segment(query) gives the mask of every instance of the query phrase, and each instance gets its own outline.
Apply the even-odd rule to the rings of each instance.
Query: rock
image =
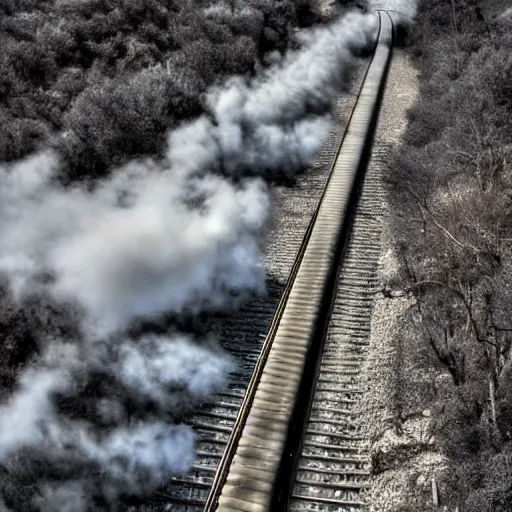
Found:
[[[422,474],[420,474],[416,480],[416,485],[420,487],[422,487],[425,485],[426,479],[424,475]]]

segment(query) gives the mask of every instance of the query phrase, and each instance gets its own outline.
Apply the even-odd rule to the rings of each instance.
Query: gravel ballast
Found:
[[[391,298],[379,293],[376,297],[373,308],[369,352],[363,367],[361,377],[365,391],[359,404],[361,419],[372,462],[371,486],[366,499],[372,512],[387,512],[431,510],[433,503],[433,487],[437,490],[436,473],[444,468],[443,456],[437,452],[430,433],[431,413],[421,407],[425,402],[423,394],[429,377],[416,369],[414,361],[415,355],[408,351],[407,334],[402,328],[404,316],[413,303],[413,297],[406,295]],[[373,154],[385,151],[390,155],[392,150],[397,148],[407,127],[407,111],[413,105],[418,93],[418,76],[405,49],[396,49],[393,57],[382,107]],[[385,203],[384,211],[379,274],[383,286],[391,281],[398,269],[394,243],[387,225],[387,216],[390,207]]]

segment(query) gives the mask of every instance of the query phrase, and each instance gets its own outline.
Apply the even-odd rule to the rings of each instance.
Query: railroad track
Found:
[[[309,419],[304,432],[301,453],[294,474],[293,486],[288,511],[293,512],[316,510],[355,512],[364,509],[364,493],[369,486],[370,462],[363,449],[356,409],[361,390],[359,386],[359,372],[366,355],[369,339],[373,297],[379,286],[377,272],[381,227],[382,206],[384,195],[378,169],[372,166],[365,178],[338,281],[338,286],[315,385]]]
[[[268,235],[266,246],[266,256],[268,296],[254,299],[234,316],[214,322],[208,328],[208,332],[213,332],[222,343],[225,349],[236,357],[238,364],[237,374],[232,376],[230,389],[227,394],[216,397],[212,404],[205,407],[187,422],[193,425],[197,433],[199,455],[191,472],[185,476],[173,478],[167,485],[137,507],[131,507],[130,511],[144,512],[168,510],[182,512],[202,512],[211,487],[217,466],[235,421],[245,392],[261,350],[262,345],[287,281],[305,232],[316,209],[326,183],[367,68],[366,63],[363,59],[355,71],[352,90],[343,94],[333,105],[334,126],[323,147],[315,159],[310,170],[298,177],[297,182],[293,187],[275,187],[272,192],[273,214],[274,224]]]
[[[366,506],[359,496],[367,485],[369,461],[360,453],[359,441],[350,406],[356,401],[358,367],[362,359],[361,349],[367,343],[374,277],[380,246],[378,209],[380,197],[372,198],[371,184],[366,184],[366,198],[356,211],[357,199],[390,59],[393,34],[392,19],[385,13],[379,13],[379,33],[376,48],[328,182],[298,255],[255,368],[236,421],[219,464],[205,510],[260,512],[331,507],[341,510],[360,510]],[[365,219],[358,222],[357,236],[347,245],[352,219]],[[333,302],[338,290],[340,300],[333,314]]]
[[[352,217],[354,204],[351,192],[357,176],[368,131],[375,120],[374,114],[389,56],[391,29],[390,19],[380,15],[381,25],[377,50],[368,68],[359,73],[359,94],[346,96],[338,104],[334,114],[338,121],[310,173],[301,178],[293,193],[277,199],[280,204],[277,224],[269,238],[268,266],[271,270],[268,297],[255,300],[235,317],[221,322],[218,334],[225,348],[238,358],[239,365],[228,390],[194,416],[191,422],[198,434],[198,458],[190,474],[172,479],[168,486],[155,494],[149,503],[137,510],[165,510],[193,512],[220,510],[273,511],[290,506],[290,510],[360,510],[362,505],[359,494],[367,486],[368,462],[359,452],[359,441],[351,410],[357,395],[357,370],[362,360],[371,310],[371,289],[378,250],[379,230],[378,211],[379,199],[378,180],[366,180],[354,223],[354,234],[348,247],[337,242],[347,237],[349,225],[341,219]],[[318,310],[311,318],[300,310],[304,292],[308,303]],[[339,281],[337,299],[332,307],[342,248],[346,253]],[[270,393],[282,398],[289,382],[296,388],[289,391],[289,399],[272,404]],[[288,321],[294,342],[282,344],[283,325]],[[281,436],[279,441],[270,425],[275,418],[281,418]],[[307,317],[310,327],[295,329]],[[319,232],[318,226],[324,225],[329,224],[328,232]],[[325,343],[321,367],[317,365]],[[338,159],[334,157],[344,139]],[[260,389],[270,377],[266,391]],[[351,147],[348,159],[344,148]],[[259,459],[254,459],[255,450],[259,452]],[[268,460],[275,462],[269,470]],[[265,407],[260,409],[262,396]]]

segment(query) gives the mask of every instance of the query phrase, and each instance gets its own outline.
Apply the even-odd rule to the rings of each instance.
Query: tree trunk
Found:
[[[432,495],[433,503],[434,507],[439,507],[439,497],[437,484],[435,478],[433,477],[431,482],[432,488]]]

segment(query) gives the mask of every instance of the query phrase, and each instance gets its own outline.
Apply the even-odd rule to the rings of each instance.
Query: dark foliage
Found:
[[[105,174],[111,166],[137,156],[160,154],[163,149],[166,130],[202,111],[202,95],[208,86],[230,75],[252,73],[257,62],[272,50],[284,51],[289,45],[293,27],[307,20],[314,21],[308,0],[251,0],[247,2],[230,1],[221,7],[210,6],[209,2],[191,2],[179,0],[51,0],[40,2],[29,0],[5,0],[0,3],[0,44],[2,48],[0,59],[0,100],[4,106],[0,114],[0,162],[18,160],[48,143],[54,143],[63,156],[63,174],[68,180]]]
[[[0,345],[0,359],[3,363],[0,367],[0,399],[4,399],[7,394],[15,385],[20,370],[32,360],[44,347],[48,340],[55,339],[63,339],[72,340],[78,336],[77,325],[77,313],[70,305],[58,304],[45,294],[35,294],[27,296],[20,302],[15,301],[6,283],[2,282],[0,286],[0,305],[2,313],[0,317],[0,334],[2,341]]]
[[[191,77],[187,80],[158,68],[153,68],[135,73],[127,80],[114,79],[105,81],[99,86],[90,86],[79,95],[64,116],[63,123],[64,129],[70,136],[60,141],[60,148],[66,159],[72,177],[78,178],[86,174],[97,174],[105,171],[110,165],[120,163],[126,158],[138,155],[155,154],[164,146],[166,130],[185,118],[196,115],[200,112],[201,108],[198,98],[198,82]]]

